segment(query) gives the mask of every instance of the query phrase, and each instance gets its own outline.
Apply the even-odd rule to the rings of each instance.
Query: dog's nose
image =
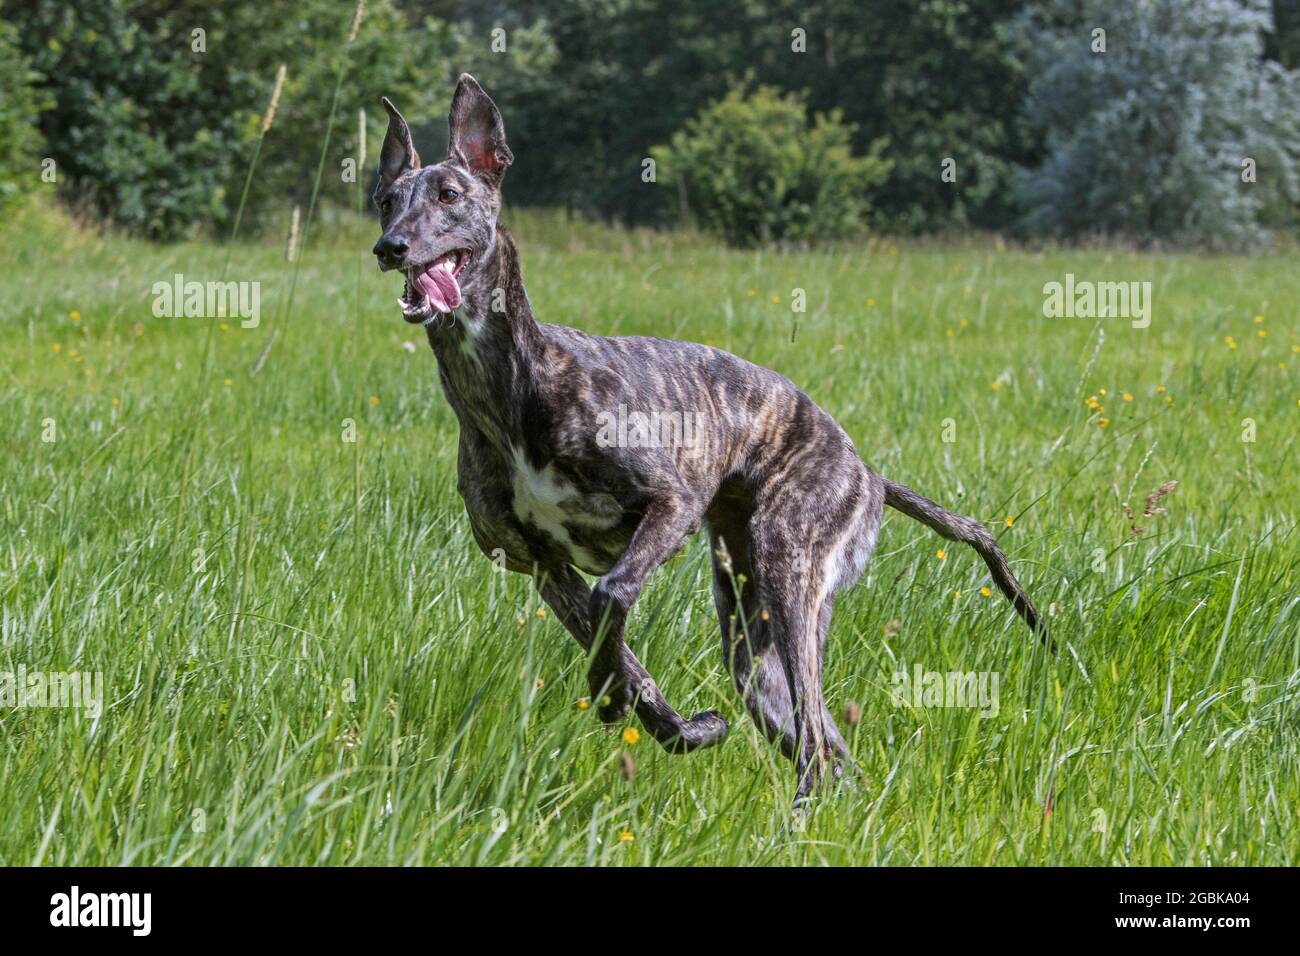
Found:
[[[402,265],[409,250],[409,244],[402,237],[394,237],[385,235],[380,238],[373,248],[373,252],[379,260],[381,265],[396,267]]]

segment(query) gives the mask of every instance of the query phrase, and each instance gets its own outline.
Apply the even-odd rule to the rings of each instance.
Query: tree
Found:
[[[674,216],[676,199],[641,183],[641,166],[652,144],[667,142],[689,119],[734,88],[761,84],[806,95],[807,108],[824,113],[837,108],[854,128],[853,146],[860,154],[886,139],[892,174],[867,197],[897,230],[959,225],[1000,226],[1011,218],[1010,185],[1014,164],[1036,160],[1037,142],[1027,134],[1019,113],[1026,81],[1001,32],[1001,25],[1025,6],[1024,0],[928,0],[918,3],[867,4],[859,0],[710,0],[706,4],[668,0],[517,0],[489,5],[467,4],[462,61],[475,60],[477,74],[503,109],[519,161],[511,171],[511,200],[563,205],[636,222],[664,221]],[[506,54],[489,52],[489,32],[500,27],[510,39]],[[944,158],[957,161],[956,183],[940,183]]]
[[[1288,69],[1300,69],[1300,0],[1273,0],[1274,31],[1266,38],[1266,52],[1269,58],[1275,60]]]
[[[46,105],[34,87],[35,76],[27,60],[17,46],[16,32],[12,26],[0,20],[0,211],[17,204],[41,180],[37,156],[42,141],[35,125],[41,109]]]
[[[1017,193],[1026,210],[1025,225],[1036,234],[1070,237],[1112,235],[1147,243],[1158,240],[1213,246],[1240,246],[1262,238],[1261,222],[1268,213],[1298,198],[1300,143],[1300,76],[1263,59],[1263,33],[1271,28],[1271,16],[1264,0],[1085,0],[1081,3],[1058,1],[1020,22],[1016,34],[1034,75],[1026,108],[1030,120],[1044,129],[1048,154],[1043,164],[1021,171]]]
[[[427,62],[442,62],[448,38],[433,23],[414,29],[389,0],[370,0],[356,40],[349,42],[353,6],[332,0],[295,0],[291,9],[275,14],[258,0],[228,0],[220,5],[194,0],[39,0],[5,4],[0,12],[17,26],[23,49],[39,76],[38,90],[55,104],[39,120],[48,150],[69,182],[61,193],[100,218],[148,238],[171,239],[229,223],[280,63],[288,65],[288,75],[272,130],[261,156],[246,215],[252,221],[310,197],[329,122],[338,73],[346,64],[348,81],[341,85],[321,188],[324,195],[349,203],[356,187],[342,182],[341,161],[356,154],[358,110],[364,107],[375,117],[381,94],[416,100],[430,80]],[[382,134],[382,122],[376,116],[374,133]]]

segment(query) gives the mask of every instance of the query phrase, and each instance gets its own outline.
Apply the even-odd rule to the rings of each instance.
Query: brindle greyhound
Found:
[[[650,576],[703,525],[708,529],[713,555],[713,594],[723,633],[723,654],[746,707],[764,733],[796,763],[799,798],[809,793],[830,767],[836,777],[852,759],[822,696],[822,662],[835,596],[859,577],[876,543],[884,505],[889,505],[946,537],[972,545],[987,563],[994,580],[1032,629],[1041,630],[1038,615],[987,529],[866,468],[845,431],[788,379],[716,348],[658,338],[606,337],[536,321],[525,291],[515,244],[498,220],[503,176],[513,159],[495,103],[467,73],[451,99],[449,156],[437,165],[422,167],[406,122],[390,101],[376,194],[383,233],[373,249],[382,270],[402,269],[407,279],[400,303],[406,321],[423,324],[438,364],[442,387],[460,423],[458,485],[479,548],[534,579],[545,602],[590,656],[588,683],[602,721],[617,722],[632,708],[654,738],[675,753],[721,742],[728,725],[715,711],[684,718],[669,705],[623,638],[626,618]],[[683,412],[703,424],[690,442],[647,440],[644,428],[610,437],[613,410],[638,423]],[[591,588],[578,571],[600,577]]]

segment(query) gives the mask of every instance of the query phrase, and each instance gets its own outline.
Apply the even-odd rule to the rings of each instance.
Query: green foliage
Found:
[[[341,160],[356,153],[359,108],[377,113],[380,94],[413,97],[418,82],[429,83],[427,63],[445,40],[435,26],[413,32],[390,0],[369,2],[356,41],[348,42],[353,6],[332,0],[297,0],[289,17],[253,0],[233,0],[219,5],[187,0],[160,5],[144,0],[39,0],[4,8],[55,105],[40,121],[51,154],[68,178],[61,192],[67,201],[132,232],[152,238],[171,239],[227,224],[233,213],[280,63],[288,65],[288,79],[260,160],[247,215],[254,220],[311,198],[340,71],[349,78],[341,85],[322,181],[323,194],[350,203],[357,187],[342,182]]]
[[[1300,69],[1300,0],[1273,0],[1274,30],[1266,36],[1266,52],[1268,56],[1288,69]]]
[[[1296,220],[1296,83],[1284,69],[1300,64],[1300,0],[1273,0],[1273,33],[1265,0],[1155,0],[1033,4],[1020,0],[953,0],[876,4],[852,0],[502,0],[488,5],[461,0],[373,0],[350,43],[351,0],[226,0],[0,0],[0,16],[20,28],[11,36],[40,78],[35,93],[53,105],[38,126],[66,178],[58,190],[65,201],[138,234],[164,239],[230,226],[277,68],[285,63],[289,73],[274,126],[263,145],[244,220],[248,227],[283,219],[291,205],[354,206],[370,184],[344,181],[342,161],[358,156],[358,110],[367,110],[371,168],[384,127],[378,96],[392,96],[410,120],[425,159],[441,158],[448,95],[460,70],[474,72],[501,106],[517,160],[507,181],[511,204],[557,206],[639,225],[671,221],[681,205],[677,190],[647,188],[640,175],[645,158],[728,91],[763,86],[802,96],[810,113],[840,110],[854,152],[890,161],[889,174],[866,190],[875,227],[897,232],[1009,227],[1027,210],[1035,233],[1069,236],[1095,231],[1239,243]],[[1259,182],[1248,192],[1221,177],[1230,155],[1246,148],[1259,164]],[[1087,29],[1104,21],[1112,39],[1108,74],[1089,72]],[[17,133],[0,141],[8,163],[31,139]],[[0,102],[8,110],[24,86],[5,77]],[[194,29],[205,30],[206,51],[192,49]],[[940,178],[949,159],[956,181]]]
[[[188,62],[188,44],[166,44],[133,16],[128,0],[76,0],[70,3],[38,3],[5,10],[18,26],[27,52],[56,103],[42,118],[42,131],[64,179],[61,189],[71,204],[146,236],[163,237],[179,235],[222,209],[221,187],[236,140],[227,124],[209,124],[203,101],[216,98]]]
[[[840,111],[816,115],[810,126],[804,96],[782,93],[770,87],[760,87],[750,95],[736,89],[689,121],[669,144],[652,150],[659,180],[667,188],[677,187],[700,225],[738,247],[782,240],[809,242],[858,235],[865,231],[869,193],[889,175],[890,163],[879,156],[884,143],[875,144],[869,156],[855,157],[850,147],[852,128],[843,124]]]
[[[1017,213],[1010,191],[1016,164],[1035,161],[1040,151],[1039,138],[1024,124],[1022,107],[1027,86],[1024,66],[1004,37],[1004,26],[1025,7],[1023,0],[928,0],[910,3],[834,3],[826,13],[836,28],[818,40],[813,52],[823,54],[804,67],[819,77],[811,102],[814,106],[843,103],[849,120],[859,125],[858,146],[868,137],[887,137],[891,146],[886,155],[895,162],[890,177],[873,199],[888,230],[908,233],[972,227],[1003,228]],[[943,162],[951,158],[956,181],[941,180]]]
[[[532,0],[470,10],[463,33],[484,64],[482,78],[505,111],[518,161],[511,173],[511,197],[516,202],[565,206],[642,224],[670,218],[679,203],[667,190],[644,189],[639,168],[651,144],[664,143],[690,119],[732,88],[762,84],[805,94],[813,111],[843,110],[844,121],[854,125],[853,148],[865,154],[877,140],[888,140],[892,174],[868,196],[892,229],[919,230],[965,225],[999,226],[1011,216],[1008,187],[1014,163],[1035,159],[1034,144],[1019,121],[1025,81],[998,27],[1025,6],[1021,0],[928,0],[924,3],[867,4],[857,0],[710,0],[706,3],[671,0]],[[490,29],[504,24],[510,38],[508,56],[489,54]],[[939,187],[940,163],[947,156],[958,162],[958,184]],[[549,59],[520,56],[523,27],[533,31],[527,46],[551,50]],[[801,31],[802,52],[796,52],[795,28]]]
[[[1043,164],[1025,170],[1017,186],[1031,232],[1057,236],[1117,236],[1142,242],[1162,241],[1209,246],[1239,246],[1262,238],[1261,223],[1300,199],[1300,75],[1263,58],[1263,35],[1272,23],[1264,0],[1147,0],[1089,0],[1082,5],[1062,0],[1021,23],[1018,34],[1034,76],[1027,105],[1028,117],[1045,131],[1048,154]],[[1253,162],[1255,182],[1243,175],[1246,161]],[[1105,38],[1091,32],[1104,23]]]
[[[36,124],[39,113],[45,104],[32,83],[35,79],[28,62],[16,44],[16,29],[0,20],[0,211],[13,207],[40,182],[38,156],[41,140]]]

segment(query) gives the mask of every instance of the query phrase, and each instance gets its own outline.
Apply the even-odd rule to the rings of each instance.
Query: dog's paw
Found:
[[[604,724],[616,724],[624,720],[630,711],[632,703],[632,696],[626,687],[615,687],[597,698],[597,715]]]
[[[696,714],[687,720],[682,735],[684,750],[691,751],[711,746],[722,742],[728,733],[729,725],[722,715],[715,711],[705,711]]]

